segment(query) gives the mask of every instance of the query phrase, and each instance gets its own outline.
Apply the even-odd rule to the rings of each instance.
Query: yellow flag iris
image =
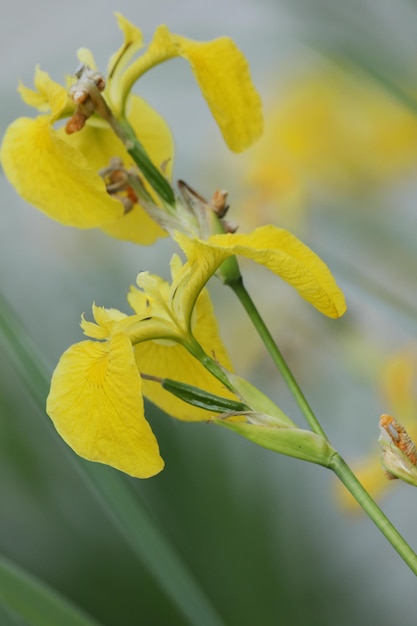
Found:
[[[137,280],[138,288],[132,287],[128,300],[136,314],[128,316],[115,309],[93,308],[94,322],[82,320],[83,333],[96,341],[87,340],[70,347],[62,357],[53,375],[47,410],[61,435],[75,451],[89,459],[107,463],[137,477],[151,476],[161,470],[163,465],[156,442],[145,419],[142,394],[173,417],[191,421],[207,420],[210,414],[173,397],[151,378],[171,378],[219,396],[234,397],[220,381],[205,369],[202,356],[206,354],[227,370],[231,371],[231,364],[221,339],[209,296],[204,286],[228,255],[241,254],[266,266],[294,286],[303,297],[324,313],[333,317],[341,315],[345,307],[343,296],[326,266],[314,253],[288,232],[273,227],[259,229],[250,235],[214,235],[206,241],[188,239],[183,235],[176,236],[188,259],[184,265],[175,254],[171,262],[172,284],[146,272],[139,273]],[[139,372],[146,376],[142,381]]]
[[[0,156],[5,173],[20,195],[52,218],[65,224],[81,228],[99,227],[112,236],[142,244],[150,244],[166,233],[138,203],[137,197],[132,210],[126,211],[121,202],[109,195],[99,171],[109,165],[109,160],[118,157],[126,169],[134,165],[132,158],[108,124],[95,114],[88,119],[83,129],[71,135],[58,126],[58,121],[74,114],[74,104],[69,100],[66,89],[53,81],[47,74],[38,68],[35,73],[34,90],[21,86],[20,93],[26,103],[42,113],[36,118],[19,118],[9,126],[3,140]],[[208,42],[199,43],[171,33],[165,25],[157,29],[153,39],[143,54],[136,56],[144,44],[141,32],[118,13],[117,19],[124,36],[124,43],[110,59],[106,84],[103,96],[115,118],[120,121],[127,120],[153,163],[165,176],[169,177],[173,159],[173,140],[167,124],[143,99],[131,94],[132,87],[143,74],[156,65],[175,57],[183,57],[189,62],[198,84],[228,145],[232,150],[241,151],[253,143],[262,132],[262,116],[260,99],[251,81],[247,62],[232,40],[224,37]],[[80,60],[95,69],[94,58],[89,50],[81,49],[79,53]]]
[[[47,411],[64,440],[80,455],[88,459],[108,464],[136,477],[145,478],[158,473],[163,467],[157,443],[144,414],[143,394],[175,418],[187,420],[207,420],[209,415],[206,411],[188,405],[164,391],[158,383],[141,379],[140,373],[185,382],[224,397],[232,396],[190,353],[196,340],[207,354],[215,354],[217,361],[230,370],[231,364],[221,340],[209,296],[205,291],[199,294],[190,324],[183,318],[181,304],[177,302],[174,310],[176,275],[182,266],[176,256],[172,262],[174,280],[171,286],[159,277],[144,273],[138,275],[138,282],[142,289],[133,288],[128,298],[136,314],[128,316],[115,309],[93,308],[95,323],[83,319],[81,324],[85,334],[94,339],[81,342],[70,347],[61,358],[53,376],[47,404]]]

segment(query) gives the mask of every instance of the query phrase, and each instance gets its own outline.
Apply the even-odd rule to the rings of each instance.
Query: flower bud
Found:
[[[378,441],[382,449],[382,463],[388,479],[394,479],[398,478],[417,487],[417,451],[413,442],[402,425],[390,415],[382,415],[379,423],[380,431],[380,436]]]

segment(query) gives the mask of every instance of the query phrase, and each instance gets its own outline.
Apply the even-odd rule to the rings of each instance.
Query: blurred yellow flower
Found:
[[[108,194],[105,183],[99,172],[108,166],[111,159],[119,158],[125,169],[133,165],[132,158],[106,121],[95,114],[88,117],[83,128],[71,134],[55,125],[58,121],[75,114],[74,103],[69,100],[66,89],[53,81],[46,73],[37,68],[34,79],[35,91],[20,85],[20,94],[26,103],[38,109],[42,114],[35,118],[19,118],[9,126],[2,143],[0,156],[5,173],[20,195],[51,217],[65,224],[81,228],[100,227],[113,236],[143,244],[150,244],[165,233],[137,203],[137,199],[132,195],[135,205],[127,211],[121,202]],[[146,51],[136,59],[136,54],[144,45],[141,32],[118,13],[118,23],[124,35],[124,43],[110,59],[107,79],[103,96],[114,118],[122,123],[126,120],[149,155],[154,165],[169,177],[173,156],[173,140],[165,121],[139,97],[131,94],[131,90],[137,80],[151,68],[162,62],[178,56],[188,60],[199,86],[228,145],[234,152],[243,150],[256,140],[262,132],[262,115],[260,99],[251,81],[247,62],[231,39],[224,37],[208,42],[199,43],[171,33],[166,26],[159,26]],[[94,71],[95,63],[90,51],[82,48],[78,54],[81,61]]]
[[[417,165],[417,119],[415,114],[382,87],[363,75],[335,66],[323,65],[295,77],[285,86],[270,107],[266,115],[264,136],[249,155],[250,160],[246,179],[254,194],[253,204],[260,205],[269,203],[276,208],[287,204],[292,209],[305,200],[304,195],[314,186],[345,191],[387,182]]]

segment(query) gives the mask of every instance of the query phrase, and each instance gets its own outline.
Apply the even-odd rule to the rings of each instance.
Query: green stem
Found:
[[[267,327],[243,283],[243,279],[240,277],[236,280],[227,282],[238,298],[245,309],[269,353],[281,374],[288,387],[295,399],[306,420],[313,432],[323,437],[327,440],[327,437],[317,419],[313,411],[303,393]]]
[[[221,366],[212,358],[207,354],[197,340],[193,337],[191,341],[187,344],[188,351],[216,378],[228,389],[234,393],[237,393]]]
[[[151,160],[143,146],[137,138],[133,130],[127,121],[128,120],[116,121],[113,117],[112,122],[112,128],[118,136],[123,142],[128,152],[148,182],[164,202],[171,206],[175,206],[175,195],[170,184]]]
[[[417,575],[417,556],[357,479],[350,468],[336,451],[328,465],[350,492],[381,532],[412,571]],[[282,375],[311,428],[315,433],[327,439],[311,408],[278,348],[251,298],[245,288],[242,279],[227,282],[241,302],[257,330],[267,349]]]
[[[333,470],[337,476],[354,497],[374,523],[415,575],[417,575],[417,555],[411,548],[374,501],[355,476],[350,468],[339,454],[335,453],[328,467]]]

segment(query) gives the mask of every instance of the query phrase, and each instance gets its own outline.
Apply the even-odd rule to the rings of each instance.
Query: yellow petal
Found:
[[[200,88],[229,148],[236,152],[240,152],[251,146],[262,135],[263,125],[262,107],[260,98],[252,82],[248,64],[245,58],[232,40],[226,37],[219,38],[210,42],[196,42],[177,35],[172,35],[172,39],[178,47],[178,53],[189,61],[194,74]]]
[[[134,209],[116,221],[101,228],[105,233],[115,238],[130,241],[142,245],[151,245],[159,238],[167,237],[167,233],[139,206],[135,205]]]
[[[81,228],[90,228],[104,225],[115,220],[123,214],[123,208],[120,202],[113,199],[107,194],[104,182],[91,167],[83,155],[59,137],[58,133],[52,128],[50,116],[44,115],[35,119],[19,118],[7,128],[1,149],[0,157],[7,177],[22,197],[52,218],[64,224]]]
[[[84,47],[77,49],[77,57],[80,62],[81,63],[86,65],[90,68],[94,70],[98,69],[93,55],[90,49]]]
[[[117,323],[127,318],[127,315],[114,308],[108,309],[104,307],[100,307],[93,304],[92,309],[94,319],[96,323],[85,320],[84,315],[82,315],[81,324],[80,324],[83,331],[86,336],[96,339],[108,339],[111,335]]]
[[[43,71],[37,66],[35,70],[34,82],[35,90],[30,89],[26,87],[20,82],[18,90],[25,103],[36,108],[40,111],[44,112],[51,111],[55,119],[68,103],[68,94],[66,89],[51,79],[47,72]]]
[[[165,464],[160,456],[157,442],[148,423],[145,419],[141,391],[141,379],[136,367],[130,342],[124,334],[117,334],[110,342],[100,343],[87,340],[71,347],[63,354],[53,375],[50,393],[47,402],[47,411],[60,435],[75,452],[86,459],[108,464],[136,478],[147,478],[160,472]]]
[[[109,98],[112,107],[113,113],[117,118],[123,115],[124,104],[129,93],[123,91],[123,85],[120,79],[121,75],[131,59],[144,45],[143,37],[141,31],[119,13],[115,13],[118,24],[124,35],[124,41],[120,48],[111,57],[107,68],[108,74],[108,80],[106,94]]]
[[[124,37],[123,43],[117,52],[113,54],[109,61],[108,72],[109,76],[111,77],[115,70],[118,70],[125,66],[128,60],[140,49],[144,46],[143,36],[141,30],[135,26],[120,13],[116,11],[115,15],[120,29],[122,30]]]
[[[324,262],[297,238],[288,231],[270,225],[256,229],[252,234],[232,234],[214,235],[206,241],[190,239],[180,233],[176,233],[176,239],[184,251],[189,261],[189,269],[184,265],[182,283],[178,290],[178,297],[183,299],[191,308],[195,296],[224,260],[233,255],[242,255],[255,261],[271,270],[296,289],[304,299],[312,304],[321,312],[332,318],[340,317],[345,311],[346,307],[344,296]]]
[[[154,66],[173,57],[180,56],[188,60],[201,91],[229,147],[236,152],[242,151],[250,146],[262,134],[263,122],[261,100],[251,80],[248,63],[240,51],[231,39],[224,37],[208,42],[197,42],[171,33],[166,26],[162,25],[156,31],[147,51],[127,69],[122,78],[123,92],[127,94],[140,76]]]

